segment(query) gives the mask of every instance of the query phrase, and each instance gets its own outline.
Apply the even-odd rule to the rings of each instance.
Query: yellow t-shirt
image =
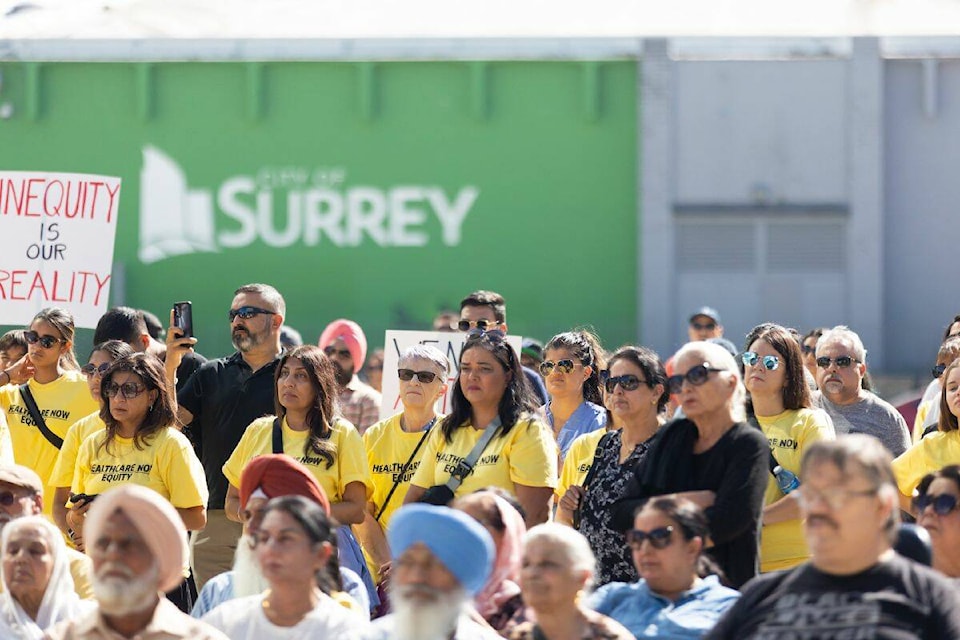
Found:
[[[521,418],[505,435],[498,435],[489,442],[472,471],[454,493],[457,497],[490,486],[496,486],[515,494],[515,484],[537,487],[555,488],[557,484],[559,449],[551,431],[540,419]],[[423,488],[446,483],[457,464],[467,456],[482,436],[483,430],[473,428],[468,421],[455,430],[451,444],[445,440],[440,424],[433,430],[424,445],[425,450],[422,462],[410,483]]]
[[[81,444],[92,434],[105,429],[105,425],[102,420],[99,411],[82,418],[73,424],[68,430],[50,477],[49,484],[54,487],[72,487],[77,457]]]
[[[8,426],[4,414],[0,412],[0,465],[10,465],[15,463],[12,443]]]
[[[180,431],[173,427],[166,427],[155,434],[143,445],[144,449],[137,449],[133,439],[115,437],[109,448],[100,446],[106,438],[106,432],[97,432],[86,438],[80,446],[71,493],[99,494],[112,487],[131,483],[148,487],[167,499],[176,508],[186,509],[207,504],[208,492],[203,468],[190,442]]]
[[[430,437],[423,432],[406,432],[401,429],[401,414],[397,414],[368,428],[363,435],[368,465],[373,485],[373,493],[370,501],[375,505],[374,516],[380,511],[399,474],[423,437]],[[422,462],[427,443],[425,440],[417,452],[416,458],[411,461],[406,473],[400,481],[380,519],[379,523],[385,530],[394,512],[402,505],[410,485],[411,479]],[[439,418],[432,428],[436,428],[440,421]]]
[[[932,433],[918,443],[912,446],[893,461],[893,469],[900,492],[907,496],[911,496],[924,476],[947,465],[960,464],[960,431],[953,430],[946,432],[939,431]]]
[[[608,431],[607,429],[599,429],[579,436],[572,443],[564,460],[556,490],[557,497],[561,498],[571,486],[582,486],[585,480],[593,461],[598,443]]]
[[[764,434],[767,438],[774,456],[781,467],[799,475],[802,456],[810,444],[818,440],[835,440],[835,432],[825,412],[818,409],[786,410],[775,416],[764,417],[756,416]],[[788,568],[801,564],[810,556],[803,533],[800,518],[787,521],[763,526],[761,534],[761,572],[765,572]],[[781,499],[784,495],[772,474],[768,474],[768,482],[765,494],[764,504],[769,505]]]
[[[46,484],[44,494],[44,514],[52,514],[54,486],[48,483],[59,452],[56,447],[50,444],[34,424],[22,399],[19,386],[10,384],[0,387],[0,404],[6,416],[16,462],[34,470]],[[29,387],[50,431],[62,439],[71,425],[79,419],[99,409],[98,404],[91,396],[85,379],[79,371],[67,371],[53,382],[42,384],[30,379]]]
[[[921,403],[918,407],[913,426],[912,435],[912,443],[915,444],[921,440],[924,428],[924,423],[932,407],[933,402],[939,402],[939,395],[933,400],[929,400]]]
[[[331,503],[342,502],[345,487],[352,482],[360,482],[365,485],[368,500],[372,489],[362,438],[356,428],[345,420],[339,418],[332,424],[330,440],[334,446],[334,463],[328,470],[326,459],[318,454],[304,455],[304,448],[309,436],[309,431],[292,431],[284,418],[281,427],[284,453],[302,463],[317,479]],[[232,486],[239,489],[241,473],[248,462],[255,456],[272,453],[272,434],[274,417],[268,416],[256,420],[248,426],[236,448],[222,468],[225,476]]]

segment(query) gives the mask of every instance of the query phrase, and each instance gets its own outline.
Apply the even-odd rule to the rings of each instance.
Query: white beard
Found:
[[[269,583],[264,577],[258,564],[251,544],[252,538],[247,535],[241,535],[237,545],[233,567],[233,577],[234,597],[238,598],[260,594],[269,588]]]
[[[127,577],[102,577],[96,574],[92,577],[92,585],[95,598],[98,602],[100,610],[107,615],[124,616],[145,611],[156,605],[156,600],[158,593],[159,571],[159,564],[155,561],[146,574],[140,577],[135,577],[124,567],[120,567]],[[118,567],[108,565],[100,568],[101,574],[107,568],[114,569]]]
[[[468,599],[464,590],[460,588],[448,592],[421,586],[413,587],[401,587],[397,586],[391,589],[391,601],[394,610],[392,636],[393,640],[446,640],[455,630],[464,605]],[[428,602],[410,596],[417,591],[427,591],[434,598]]]

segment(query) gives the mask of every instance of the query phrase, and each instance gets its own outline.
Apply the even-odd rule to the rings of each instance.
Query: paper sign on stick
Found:
[[[459,371],[459,361],[460,351],[468,336],[466,333],[433,332],[429,331],[405,331],[389,330],[385,332],[382,389],[382,402],[380,412],[381,420],[404,410],[399,395],[399,380],[397,375],[399,356],[404,350],[417,344],[429,345],[435,347],[445,354],[450,364],[450,372],[447,379],[448,387],[451,391]],[[510,344],[518,361],[522,343],[522,336],[506,336],[506,341]],[[437,414],[445,414],[449,412],[449,402],[450,390],[437,401]]]
[[[0,258],[0,324],[26,326],[40,309],[53,306],[66,308],[74,315],[76,327],[95,328],[99,318],[108,308],[108,303],[121,182],[120,178],[85,174],[27,172],[0,172],[0,236],[4,240]]]

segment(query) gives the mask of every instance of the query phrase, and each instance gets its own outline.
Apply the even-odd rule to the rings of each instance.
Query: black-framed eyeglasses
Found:
[[[243,306],[237,309],[230,309],[228,313],[230,322],[232,322],[238,317],[244,320],[248,320],[254,318],[255,316],[264,314],[269,315],[276,315],[278,312],[252,306]]]
[[[465,332],[469,331],[472,329],[479,329],[485,331],[501,325],[500,321],[483,319],[473,320],[466,320],[462,319],[457,322],[457,327],[460,331]]]
[[[925,494],[914,497],[913,501],[913,505],[918,514],[922,514],[928,506],[932,506],[934,513],[940,516],[945,516],[953,511],[958,509],[958,498],[950,494],[945,494],[935,495]]]
[[[572,372],[575,367],[579,364],[572,359],[561,359],[556,361],[548,360],[543,361],[539,366],[540,373],[545,377],[549,375],[555,370],[562,374],[568,374]]]
[[[815,353],[817,347],[804,344],[801,346],[801,350],[804,355],[810,355]]]
[[[428,371],[416,371],[409,369],[402,368],[398,370],[398,376],[401,381],[411,381],[416,376],[417,380],[423,384],[428,384],[433,382],[437,377],[436,373]]]
[[[694,366],[684,374],[678,374],[669,377],[667,381],[669,392],[672,394],[679,394],[685,381],[694,386],[699,386],[707,382],[710,373],[724,371],[724,369],[714,368],[707,362]]]
[[[835,363],[838,368],[848,368],[855,362],[859,363],[859,360],[850,356],[844,355],[845,356],[840,356],[834,359],[824,356],[818,357],[816,360],[817,367],[826,369],[830,367],[831,363]]]
[[[347,349],[336,349],[333,345],[329,345],[323,349],[324,353],[329,357],[337,356],[341,358],[348,359],[352,359],[352,353]]]
[[[101,393],[108,398],[112,398],[121,395],[126,399],[132,399],[138,396],[147,390],[146,386],[142,384],[131,382],[127,382],[120,385],[113,383],[106,385]]]
[[[91,363],[88,363],[81,368],[81,372],[87,377],[95,376],[102,377],[107,370],[108,370],[112,363],[103,363],[98,366]]]
[[[780,357],[773,355],[760,356],[756,352],[746,351],[741,354],[741,360],[745,367],[753,367],[759,362],[761,362],[763,367],[769,371],[773,371],[779,368],[780,364]]]
[[[61,343],[66,343],[67,340],[48,335],[40,335],[34,331],[24,331],[24,339],[30,344],[35,344],[39,343],[42,348],[49,349],[55,345]]]
[[[660,527],[647,531],[636,529],[627,531],[625,535],[627,543],[633,550],[639,550],[645,540],[648,540],[653,548],[658,549],[663,549],[669,546],[672,541],[672,535],[675,528],[671,525]]]
[[[948,365],[944,364],[937,364],[932,368],[931,373],[934,378],[940,378]]]
[[[624,391],[632,391],[638,389],[641,384],[646,384],[646,381],[641,380],[638,376],[629,374],[612,377],[608,375],[603,382],[606,392],[613,394],[618,384]]]

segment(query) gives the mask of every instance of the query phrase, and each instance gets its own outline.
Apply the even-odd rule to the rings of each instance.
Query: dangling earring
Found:
[[[152,412],[154,410],[155,402],[156,401],[152,402],[148,409],[148,412]]]

